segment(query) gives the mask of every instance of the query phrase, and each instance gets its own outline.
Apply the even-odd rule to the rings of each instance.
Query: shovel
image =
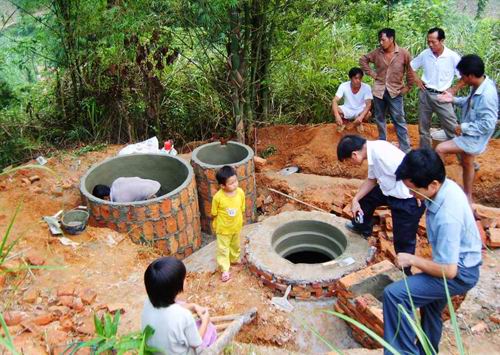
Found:
[[[287,299],[289,294],[291,290],[291,286],[290,284],[287,288],[283,297],[273,297],[270,302],[278,308],[287,312],[289,312],[293,311],[294,307]]]

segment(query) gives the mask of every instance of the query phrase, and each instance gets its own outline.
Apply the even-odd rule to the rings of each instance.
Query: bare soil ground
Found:
[[[104,150],[79,156],[71,152],[61,152],[46,164],[55,174],[37,170],[24,169],[10,175],[0,177],[0,237],[4,234],[17,207],[21,206],[9,238],[10,241],[20,238],[3,266],[13,270],[21,264],[43,264],[44,269],[0,274],[0,312],[21,317],[23,321],[9,327],[17,348],[27,354],[60,353],[68,342],[91,338],[94,334],[92,319],[93,312],[123,310],[120,333],[138,330],[140,325],[140,315],[144,298],[143,273],[147,265],[159,255],[154,250],[133,243],[125,236],[110,230],[90,227],[79,236],[71,236],[72,241],[79,243],[76,247],[63,245],[58,238],[51,236],[41,217],[82,204],[78,187],[80,177],[94,164],[117,153],[120,146],[109,146]],[[258,133],[257,147],[260,152],[272,145],[278,151],[269,158],[264,173],[259,174],[258,185],[269,185],[307,197],[310,203],[326,208],[344,191],[354,191],[366,173],[366,168],[348,169],[338,164],[335,155],[335,146],[340,137],[333,125],[312,126],[281,126],[262,128]],[[219,315],[241,312],[253,306],[258,308],[258,318],[242,330],[237,340],[245,343],[276,346],[287,350],[306,351],[295,343],[293,326],[285,314],[274,309],[269,303],[272,293],[261,285],[246,269],[235,271],[231,283],[222,284],[217,273],[205,272],[188,274],[188,285],[183,297],[189,301],[209,306],[212,314]],[[483,349],[499,349],[498,328],[489,318],[492,313],[499,311],[496,297],[500,275],[497,253],[491,252],[485,260],[484,275],[468,306],[464,304],[462,314],[466,341],[470,344],[484,344]],[[500,206],[500,171],[495,165],[500,149],[500,141],[492,141],[486,153],[478,158],[481,166],[476,185],[476,200],[494,206]],[[273,176],[274,171],[289,165],[298,165],[303,173],[314,174],[287,181]],[[275,197],[263,213],[273,214],[284,208],[299,209],[298,205],[289,203],[285,198]],[[483,317],[491,333],[482,332],[473,334],[470,328],[480,322]],[[451,177],[457,179],[460,170],[453,157],[447,167]],[[366,135],[373,138],[377,135],[375,126],[368,126]],[[37,174],[41,179],[32,183],[25,180]],[[409,127],[415,145],[416,127]],[[448,330],[444,339],[452,338],[452,333]],[[331,176],[335,176],[335,182],[329,187]],[[264,200],[266,191],[259,186]],[[395,141],[394,133],[388,137]]]

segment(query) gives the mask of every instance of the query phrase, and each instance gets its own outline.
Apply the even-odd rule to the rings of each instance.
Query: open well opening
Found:
[[[229,142],[225,145],[217,144],[208,144],[200,148],[196,153],[196,158],[201,162],[205,164],[214,165],[221,165],[234,164],[242,161],[246,159],[249,155],[249,151],[243,145],[239,145],[231,142]]]
[[[310,220],[300,220],[287,223],[279,227],[274,233],[272,237],[272,247],[280,256],[295,264],[301,263],[312,264],[321,263],[336,259],[343,253],[347,246],[347,240],[344,234],[337,228],[329,224],[322,222]]]
[[[114,180],[120,177],[137,177],[154,180],[160,182],[161,187],[157,194],[157,197],[167,194],[180,186],[186,181],[189,176],[189,171],[186,165],[176,158],[171,157],[167,155],[153,154],[138,154],[132,155],[119,156],[106,161],[97,166],[90,171],[85,180],[84,187],[90,195],[95,185],[102,184],[110,186]]]

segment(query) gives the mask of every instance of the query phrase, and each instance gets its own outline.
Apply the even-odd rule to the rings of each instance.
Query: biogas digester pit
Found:
[[[246,209],[244,217],[245,224],[254,222],[256,218],[256,194],[255,171],[253,158],[255,153],[249,146],[236,142],[231,141],[224,145],[219,142],[208,143],[195,149],[192,154],[191,165],[193,166],[198,192],[201,223],[202,230],[207,233],[212,233],[211,222],[212,222],[211,211],[211,206],[212,198],[219,189],[219,185],[216,179],[216,171],[225,165],[229,165],[235,168],[238,178],[240,188],[245,192],[246,202]]]
[[[344,276],[365,267],[369,246],[365,239],[347,230],[344,225],[346,220],[331,214],[320,212],[293,211],[280,213],[265,220],[247,236],[245,255],[250,271],[255,275],[269,288],[284,293],[289,284],[293,286],[289,296],[299,299],[324,298],[335,296],[336,291],[336,282]],[[331,260],[337,260],[337,263],[325,263]],[[352,260],[344,264],[343,260]]]
[[[295,264],[301,263],[312,264],[319,264],[333,260],[342,255],[347,245],[347,240],[344,234],[337,228],[329,224],[323,222],[311,220],[301,220],[287,223],[277,229],[272,236],[272,245],[274,250],[282,257]]]
[[[105,227],[124,233],[128,233],[134,243],[153,245],[165,255],[175,255],[182,258],[189,255],[201,246],[201,235],[198,202],[195,179],[191,166],[179,158],[161,154],[134,154],[111,158],[93,167],[85,174],[80,183],[80,190],[83,198],[87,204],[90,216],[89,223],[94,226]],[[128,203],[115,203],[97,198],[90,193],[96,184],[111,185],[114,180],[120,177],[134,177],[156,180],[162,184],[156,198],[148,200]]]

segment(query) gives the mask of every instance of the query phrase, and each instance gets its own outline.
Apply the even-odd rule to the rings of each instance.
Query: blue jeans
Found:
[[[379,140],[386,140],[387,131],[385,115],[388,110],[392,121],[395,126],[399,144],[399,148],[406,153],[411,150],[405,117],[402,94],[392,98],[386,89],[385,90],[382,100],[374,96],[374,102],[375,120],[378,127],[379,135]]]
[[[446,295],[443,278],[435,277],[422,273],[408,277],[406,281],[415,307],[421,310],[421,326],[434,350],[437,354],[442,331],[442,320],[441,315],[443,310],[447,305]],[[390,285],[385,288],[383,302],[384,330],[384,339],[402,354],[424,354],[421,344],[416,341],[416,335],[406,318],[398,308],[398,305],[402,305],[409,315],[413,316],[407,290],[405,284],[405,280],[401,280]],[[463,294],[475,286],[479,278],[479,265],[471,268],[459,268],[455,278],[447,281],[448,289],[451,296]],[[384,350],[384,354],[392,354],[388,351]]]

